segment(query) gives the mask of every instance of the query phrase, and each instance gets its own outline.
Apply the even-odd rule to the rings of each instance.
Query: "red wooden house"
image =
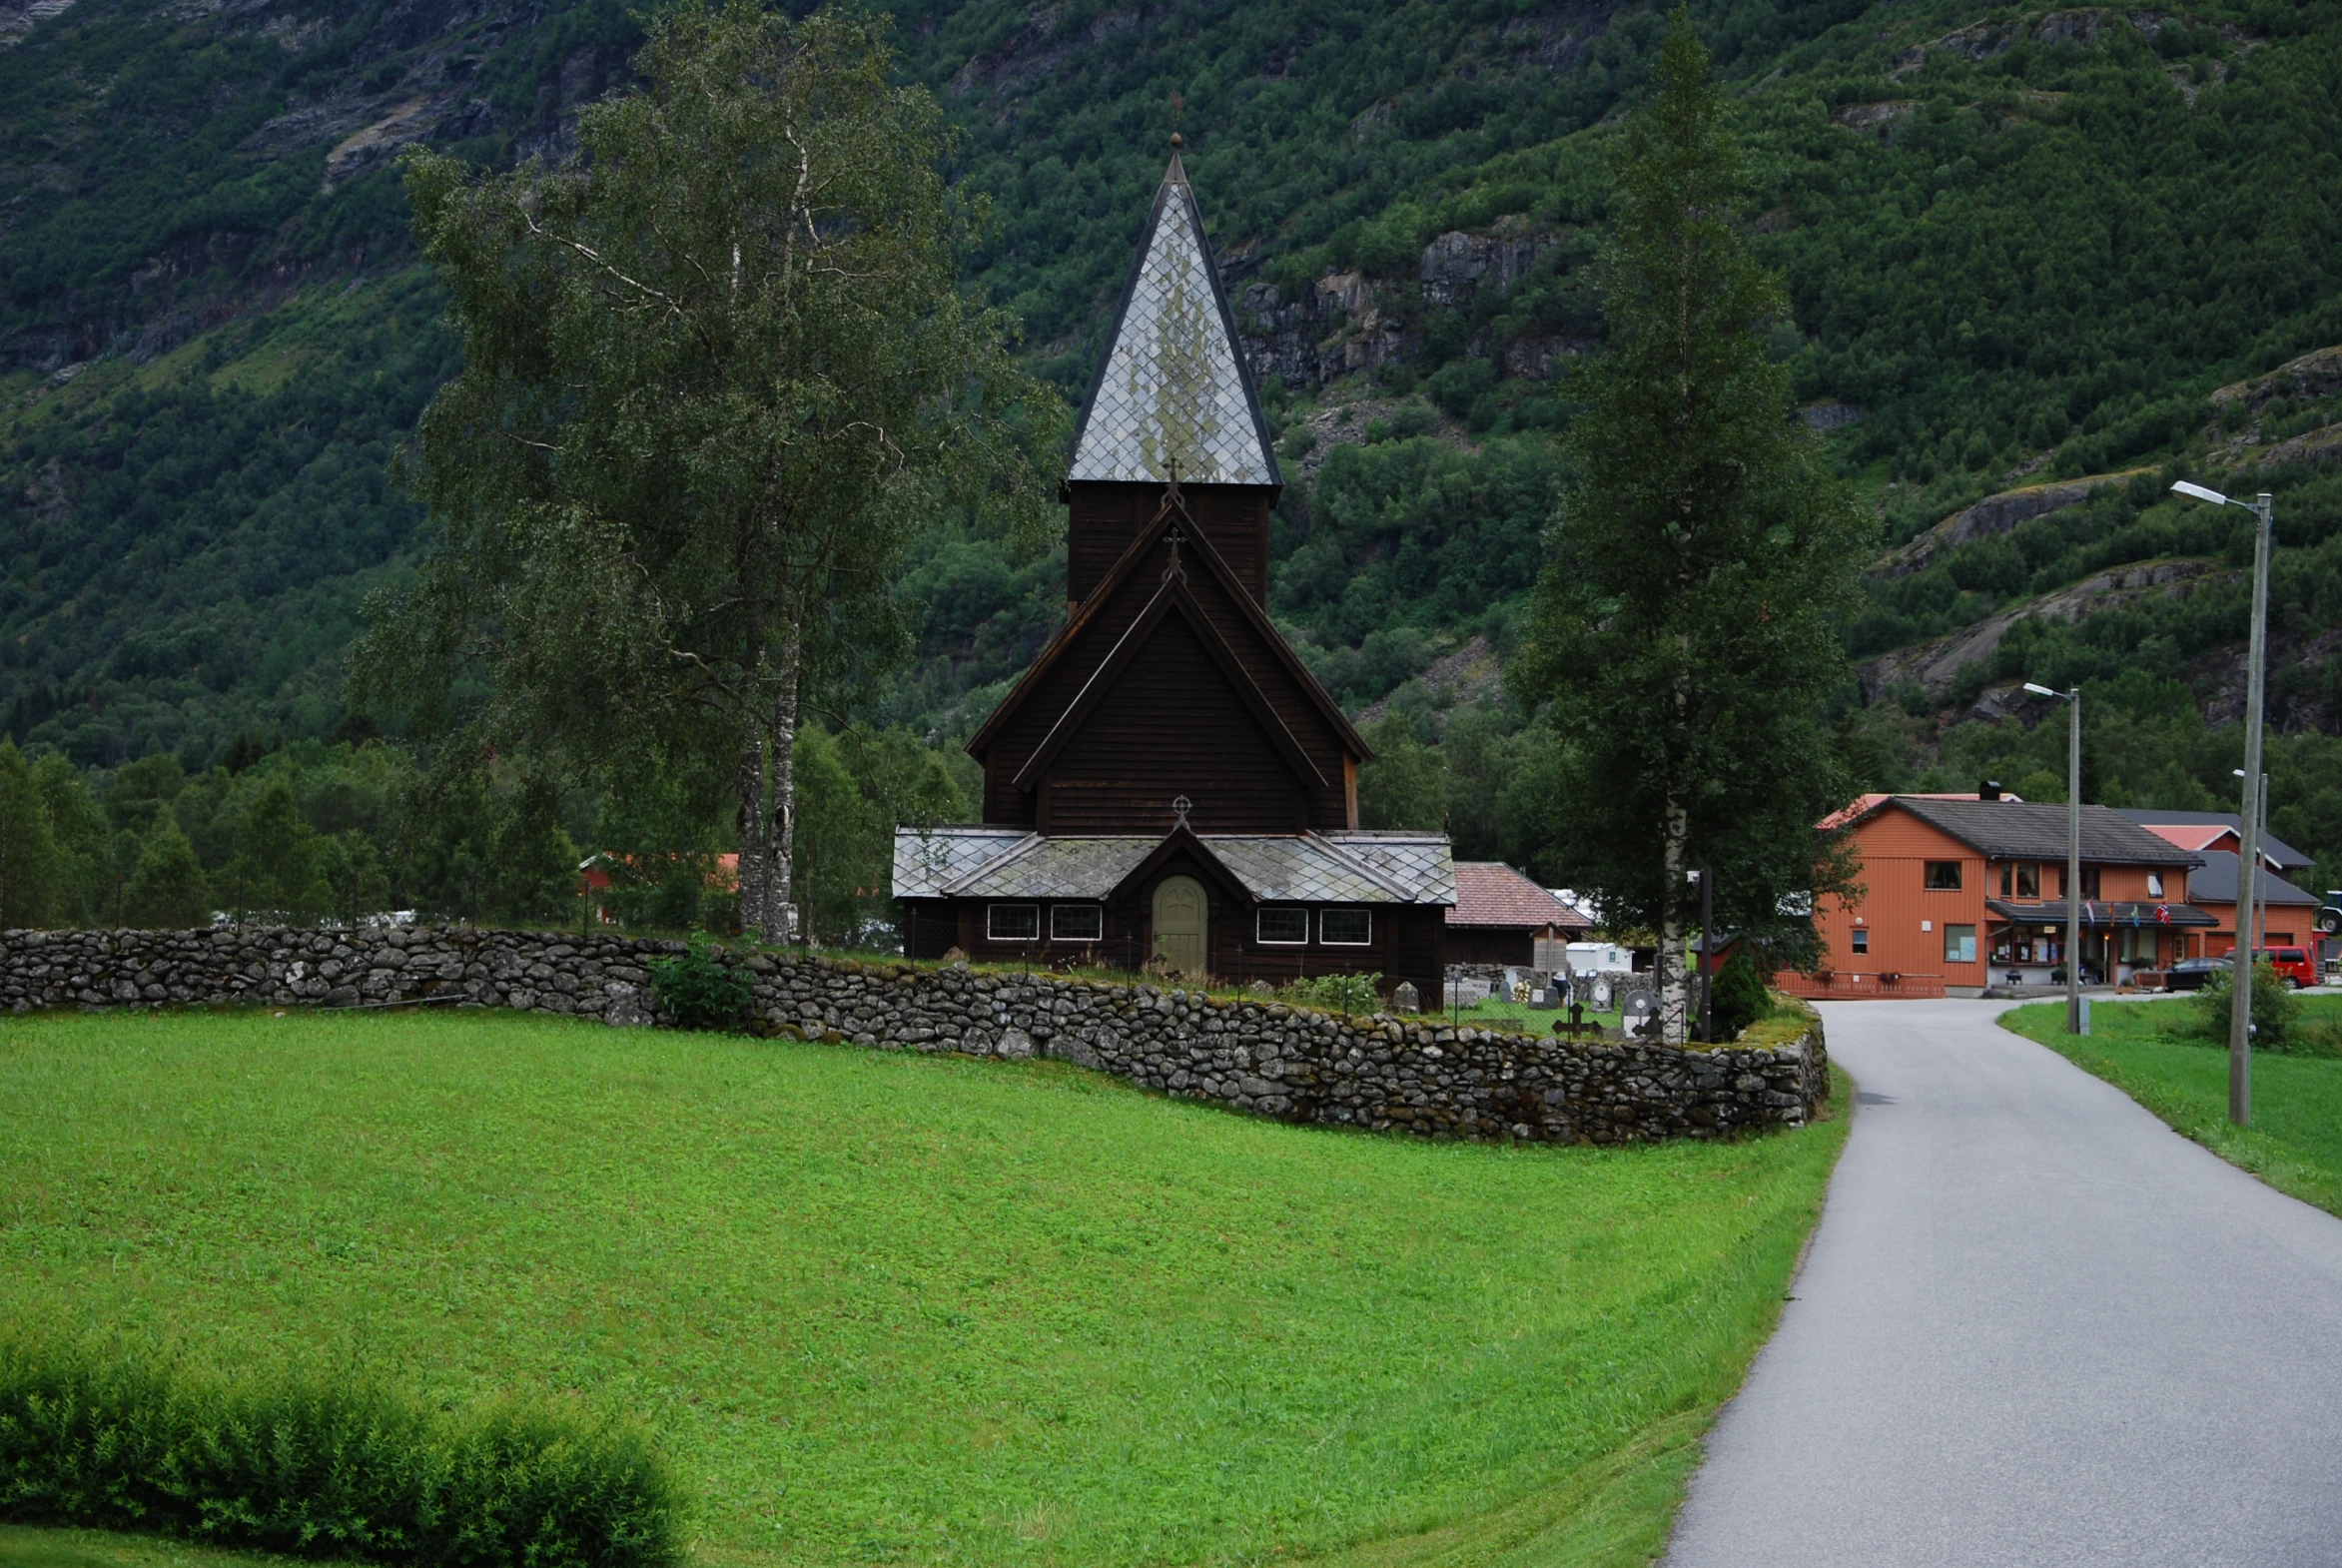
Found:
[[[1175,153],[1156,200],[1107,353],[1082,411],[1063,497],[1069,507],[1068,620],[967,745],[985,771],[982,825],[897,831],[893,880],[911,956],[1082,963],[1234,981],[1370,971],[1436,998],[1445,965],[1443,914],[1454,901],[1454,867],[1444,834],[1358,831],[1355,780],[1371,751],[1266,615],[1269,515],[1282,481],[1192,194]]]

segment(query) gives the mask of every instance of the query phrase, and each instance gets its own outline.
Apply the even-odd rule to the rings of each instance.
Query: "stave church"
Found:
[[[1068,506],[1068,618],[967,745],[984,773],[982,824],[897,830],[892,874],[910,957],[940,958],[955,948],[980,961],[1088,965],[1235,984],[1342,973],[1377,973],[1385,995],[1403,981],[1435,999],[1445,970],[1444,915],[1455,900],[1455,866],[1444,834],[1359,830],[1356,784],[1369,747],[1267,616],[1269,517],[1282,484],[1275,454],[1175,143],[1117,312],[1109,348],[1081,411],[1061,497]]]

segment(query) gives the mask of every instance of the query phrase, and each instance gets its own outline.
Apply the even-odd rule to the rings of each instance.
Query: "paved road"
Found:
[[[1671,1568],[1910,1568],[1914,1565],[2342,1565],[2342,1221],[2281,1195],[2177,1137],[2117,1092],[1991,1023],[2002,1004],[1949,1001],[1826,1005],[1829,1046],[1861,1085],[1860,1107],[1811,1251],[1777,1335],[1716,1427],[1667,1560]]]

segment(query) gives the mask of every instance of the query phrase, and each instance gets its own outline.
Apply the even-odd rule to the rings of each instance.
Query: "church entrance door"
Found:
[[[1207,971],[1207,908],[1204,890],[1194,879],[1175,875],[1159,884],[1154,896],[1154,952],[1169,968],[1190,979],[1200,979]]]

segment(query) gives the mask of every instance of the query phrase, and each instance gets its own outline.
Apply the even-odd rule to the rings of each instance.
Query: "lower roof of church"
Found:
[[[1188,834],[1182,827],[1166,836],[1050,836],[1022,828],[985,825],[897,829],[894,848],[893,891],[896,897],[1103,900],[1111,897],[1171,838],[1187,837],[1258,902],[1453,905],[1456,896],[1454,864],[1448,837],[1434,833],[1346,830],[1289,834]]]

